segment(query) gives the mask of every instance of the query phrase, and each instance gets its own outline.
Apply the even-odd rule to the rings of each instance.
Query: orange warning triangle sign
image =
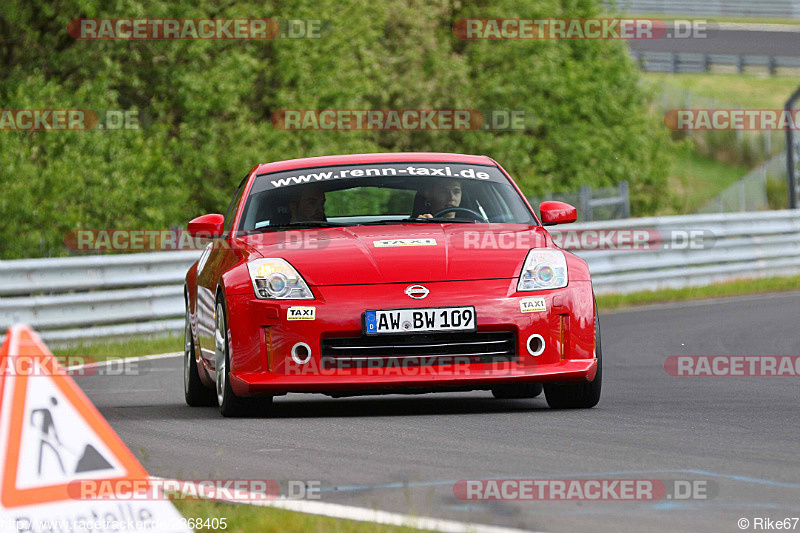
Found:
[[[36,333],[26,326],[12,326],[0,350],[0,496],[0,509],[72,500],[67,487],[76,480],[96,480],[145,479],[149,475],[74,381],[61,366]]]

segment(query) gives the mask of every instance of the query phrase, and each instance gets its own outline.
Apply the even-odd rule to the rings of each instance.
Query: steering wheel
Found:
[[[457,207],[448,207],[437,212],[433,214],[433,218],[438,218],[447,213],[453,212],[454,213],[462,213],[470,215],[476,222],[480,221],[481,222],[488,223],[488,220],[484,216],[477,212],[467,208]]]

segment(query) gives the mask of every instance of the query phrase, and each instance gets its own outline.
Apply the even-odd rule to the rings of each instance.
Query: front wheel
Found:
[[[228,417],[254,416],[264,412],[268,409],[273,397],[255,398],[238,397],[232,390],[229,377],[230,368],[230,351],[229,334],[227,326],[227,317],[223,298],[220,294],[217,301],[215,317],[215,356],[216,378],[216,395],[221,415]]]
[[[184,366],[183,372],[184,376],[184,384],[185,400],[188,405],[193,407],[210,406],[216,405],[216,400],[214,391],[203,384],[200,378],[196,360],[194,342],[192,334],[189,316],[188,305],[185,320]]]
[[[595,326],[597,369],[595,378],[592,382],[586,383],[556,384],[544,384],[544,390],[547,403],[552,408],[562,409],[591,408],[597,405],[600,399],[602,378],[602,357],[599,319],[595,302]]]

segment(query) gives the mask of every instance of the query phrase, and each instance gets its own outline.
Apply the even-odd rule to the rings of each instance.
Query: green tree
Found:
[[[27,132],[0,131],[0,258],[64,255],[63,236],[70,230],[84,228],[160,228],[181,225],[200,213],[223,211],[240,179],[257,163],[327,154],[396,151],[447,151],[490,155],[507,168],[529,194],[577,189],[582,184],[602,186],[630,180],[635,212],[648,214],[666,199],[663,192],[670,146],[662,124],[647,114],[648,97],[639,86],[639,74],[621,41],[462,41],[453,34],[453,21],[467,17],[589,17],[601,14],[596,0],[488,0],[479,2],[399,0],[390,3],[325,0],[263,3],[248,1],[226,4],[209,0],[181,0],[162,4],[135,0],[6,0],[0,6],[0,109],[138,110],[142,129],[129,131]],[[320,39],[260,41],[82,41],[67,35],[69,20],[80,18],[161,18],[250,18],[325,19],[325,29]],[[532,119],[525,131],[418,132],[322,131],[283,131],[270,124],[270,116],[279,109],[487,109],[522,110]]]

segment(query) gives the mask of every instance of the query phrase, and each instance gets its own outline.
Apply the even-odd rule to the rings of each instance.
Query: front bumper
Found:
[[[592,381],[596,373],[593,296],[590,281],[571,281],[565,289],[517,293],[515,279],[423,283],[432,292],[423,300],[411,300],[403,292],[411,283],[395,284],[311,287],[316,299],[305,301],[260,301],[251,294],[227,295],[231,349],[231,386],[237,395],[281,394],[288,392],[327,392],[384,389],[411,389],[486,388],[505,383]],[[344,368],[327,368],[321,359],[322,340],[333,337],[359,337],[362,333],[362,319],[365,309],[393,309],[415,307],[454,307],[466,305],[475,306],[478,332],[513,332],[516,348],[513,360],[494,362],[471,362],[459,364],[393,365],[380,367]],[[290,355],[291,347],[300,342],[308,344],[312,355],[307,364],[298,364]],[[522,312],[519,300],[531,297],[545,298],[546,311]],[[532,356],[527,350],[527,338],[533,334],[541,335],[546,343],[540,356]],[[291,307],[314,307],[314,319],[289,320]]]
[[[401,368],[373,368],[338,370],[333,373],[321,373],[313,376],[271,373],[248,373],[234,374],[231,378],[231,386],[238,395],[270,394],[292,392],[324,392],[377,389],[405,389],[490,388],[499,384],[532,382],[593,381],[598,367],[596,359],[560,361],[555,363],[539,365],[533,368],[514,364],[499,363],[482,365],[449,365]]]

